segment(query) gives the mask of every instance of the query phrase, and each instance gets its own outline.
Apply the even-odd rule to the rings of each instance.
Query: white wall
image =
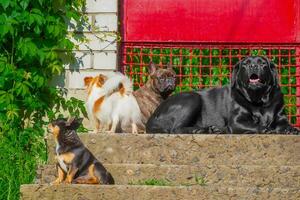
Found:
[[[66,73],[55,80],[56,83],[69,89],[70,92],[68,96],[76,96],[77,98],[84,99],[84,90],[83,80],[85,76],[95,76],[100,73],[105,73],[117,69],[117,42],[114,33],[118,31],[118,0],[87,0],[86,14],[88,15],[89,21],[92,25],[92,27],[97,26],[100,30],[93,28],[90,30],[84,30],[84,34],[87,38],[89,40],[87,44],[79,44],[79,49],[74,51],[77,61],[76,63],[66,67]],[[73,32],[72,28],[68,29]]]

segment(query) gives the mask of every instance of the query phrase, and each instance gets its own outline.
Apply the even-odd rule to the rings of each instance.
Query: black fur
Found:
[[[170,97],[159,106],[147,122],[146,129],[147,133],[230,133],[239,134],[262,133],[291,134],[299,134],[299,130],[290,125],[284,111],[283,95],[278,84],[278,75],[274,64],[270,62],[267,58],[259,56],[250,56],[245,58],[234,67],[232,75],[231,84],[220,88],[215,88],[204,90],[197,92],[188,92],[174,95]]]
[[[114,184],[114,180],[112,176],[105,168],[95,157],[84,145],[81,141],[79,137],[76,132],[76,130],[80,125],[83,119],[72,119],[67,122],[66,119],[57,119],[50,124],[53,126],[58,126],[60,131],[57,137],[57,141],[56,154],[60,155],[68,153],[73,153],[75,156],[71,163],[65,163],[68,167],[69,170],[78,169],[75,175],[72,183],[77,183],[75,179],[88,176],[88,171],[90,167],[93,163],[95,167],[94,172],[96,176],[100,179],[102,184]],[[58,162],[56,166],[62,168]]]

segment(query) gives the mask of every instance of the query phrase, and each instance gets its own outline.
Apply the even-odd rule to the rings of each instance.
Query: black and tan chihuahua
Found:
[[[112,176],[105,168],[83,144],[76,132],[76,130],[80,125],[82,123],[82,119],[71,118],[68,122],[66,119],[58,119],[51,122],[48,126],[48,131],[53,134],[56,142],[56,148],[57,166],[58,178],[51,184],[59,184],[63,182],[68,184],[72,183],[83,184],[114,184],[114,180]]]

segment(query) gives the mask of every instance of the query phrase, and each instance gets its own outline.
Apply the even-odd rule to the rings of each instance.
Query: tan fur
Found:
[[[56,185],[62,183],[63,179],[64,181],[65,175],[63,171],[60,167],[57,167],[58,177],[56,180],[51,183],[51,184]]]
[[[95,82],[95,78],[91,77],[85,77],[84,80],[85,86],[87,87],[88,95],[90,95],[93,84],[91,83]]]
[[[96,113],[100,111],[101,104],[103,103],[105,96],[100,97],[98,100],[95,101],[93,108],[93,113]]]
[[[89,174],[91,178],[92,179],[91,184],[98,184],[100,182],[97,177],[96,177],[94,173],[95,169],[95,167],[93,163],[91,166],[90,164],[89,170]]]
[[[53,134],[56,141],[57,141],[58,135],[59,137],[60,128],[58,126],[54,126],[51,124],[49,124],[48,127],[49,131]]]
[[[75,156],[75,154],[70,152],[67,153],[66,153],[59,155],[59,156],[65,163],[70,164],[73,160]]]
[[[107,80],[107,76],[100,74],[100,75],[93,78],[94,77],[85,77],[84,80],[85,85],[87,88],[88,94],[89,96],[92,90],[93,85],[96,85],[98,87],[102,87],[102,86],[105,82]]]
[[[119,88],[119,92],[123,97],[125,93],[125,89],[123,84],[120,84]]]
[[[93,79],[93,77],[86,77],[84,78],[84,82],[85,84],[83,85],[87,86],[91,85],[90,84]]]
[[[97,86],[100,87],[104,84],[107,79],[107,76],[100,74],[98,77],[98,79]]]
[[[75,169],[71,167],[70,168],[67,174],[65,181],[65,183],[70,184],[72,183],[74,177],[78,170],[78,168]]]
[[[93,164],[89,166],[88,171],[88,175],[80,177],[79,176],[76,180],[75,179],[76,183],[83,184],[99,184],[100,182],[99,178],[95,176],[94,172],[95,168],[94,164]]]
[[[84,80],[85,85],[87,88],[88,97],[91,94],[93,86],[99,87],[101,88],[107,79],[107,76],[100,74],[98,76],[94,77],[85,77]],[[93,112],[94,114],[100,111],[101,104],[103,103],[105,96],[101,97],[94,103],[93,108]],[[94,131],[96,134],[100,129],[100,121],[94,116],[92,116],[94,119],[95,130]]]

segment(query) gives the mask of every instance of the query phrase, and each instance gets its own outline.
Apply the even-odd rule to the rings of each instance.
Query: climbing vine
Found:
[[[21,184],[32,183],[37,165],[43,163],[46,159],[46,152],[44,140],[45,125],[50,120],[61,115],[61,110],[68,115],[77,116],[85,112],[83,102],[74,98],[66,99],[64,98],[66,90],[54,87],[50,83],[54,76],[61,75],[64,71],[64,66],[75,60],[72,50],[77,46],[71,41],[78,40],[84,41],[84,37],[74,37],[76,33],[67,31],[69,26],[79,30],[82,26],[86,26],[87,19],[82,13],[85,6],[85,0],[1,0],[0,3],[0,147],[1,151],[0,160],[0,199],[19,199],[19,188]],[[74,40],[70,40],[73,36]]]

